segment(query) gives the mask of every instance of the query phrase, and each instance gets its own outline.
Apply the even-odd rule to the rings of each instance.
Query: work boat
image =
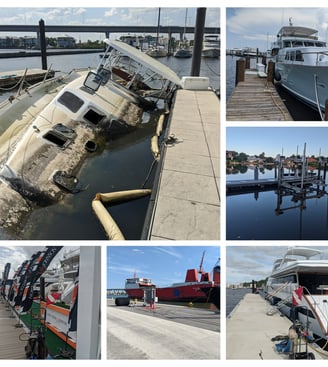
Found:
[[[185,282],[175,283],[168,286],[159,287],[152,283],[151,279],[134,277],[126,279],[125,290],[130,298],[144,299],[145,293],[150,288],[155,289],[155,295],[159,302],[180,302],[213,303],[219,310],[220,306],[220,267],[215,265],[214,270],[213,281],[211,278],[211,274],[202,270],[203,256],[199,269],[189,269],[186,271]]]
[[[318,340],[319,345],[327,347],[328,343],[328,308],[327,304],[328,294],[328,260],[322,260],[323,254],[320,250],[311,248],[301,247],[293,247],[288,249],[283,257],[275,260],[272,272],[268,279],[266,288],[267,292],[267,297],[275,307],[292,320],[299,320],[305,329],[313,333],[314,338]]]
[[[328,49],[325,42],[318,40],[317,30],[305,27],[295,26],[291,25],[282,27],[278,33],[276,42],[273,43],[271,53],[274,58],[275,64],[275,79],[280,82],[282,86],[299,99],[311,107],[321,112],[325,110],[325,102],[328,98]]]
[[[0,215],[0,227],[9,229],[19,226],[35,207],[49,205],[60,201],[67,192],[74,193],[82,189],[77,176],[84,160],[97,149],[97,146],[115,135],[124,133],[136,128],[141,124],[150,121],[152,114],[159,116],[165,105],[169,104],[175,90],[180,87],[180,79],[172,70],[138,50],[120,41],[112,41],[105,39],[107,48],[96,70],[75,70],[67,75],[49,79],[25,90],[20,89],[17,95],[10,98],[0,105],[1,134],[0,139],[0,198],[1,202]]]

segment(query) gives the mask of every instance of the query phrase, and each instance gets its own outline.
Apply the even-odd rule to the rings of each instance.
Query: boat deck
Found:
[[[258,76],[256,71],[246,70],[244,81],[240,81],[235,88],[230,98],[227,102],[226,113],[226,117],[227,121],[294,121],[285,105],[276,90],[273,84],[268,82],[266,78],[262,78]]]
[[[157,193],[154,203],[153,219],[148,235],[150,240],[215,240],[220,238],[220,192],[219,188],[220,174],[219,164],[220,152],[220,102],[214,92],[209,90],[178,90],[175,98],[168,130],[168,141],[164,149],[163,160]]]
[[[26,331],[21,327],[19,328],[14,325],[18,325],[18,320],[14,317],[12,317],[12,313],[10,309],[6,307],[5,302],[4,304],[1,300],[0,305],[0,359],[12,360],[15,359],[26,359],[25,350],[26,341],[20,341],[19,338],[20,335]]]

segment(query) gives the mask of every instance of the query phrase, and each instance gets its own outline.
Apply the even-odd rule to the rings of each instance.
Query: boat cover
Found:
[[[162,75],[164,79],[166,79],[179,86],[181,86],[181,81],[177,74],[168,67],[160,62],[140,51],[139,49],[132,47],[126,43],[121,41],[105,39],[104,42],[118,51],[134,60],[148,68],[160,75]]]

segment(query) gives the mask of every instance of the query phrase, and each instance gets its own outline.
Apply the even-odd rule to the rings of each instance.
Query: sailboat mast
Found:
[[[160,24],[160,20],[161,8],[159,8],[158,13],[158,18],[157,31],[156,46],[160,45],[159,44],[159,38]]]

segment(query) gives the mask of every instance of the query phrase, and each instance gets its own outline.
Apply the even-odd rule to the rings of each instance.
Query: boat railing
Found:
[[[311,300],[311,304],[314,308],[315,312],[316,310],[318,315],[318,310],[321,316],[320,317],[320,318],[323,317],[326,324],[327,326],[328,324],[328,316],[327,312],[325,313],[323,309],[320,306],[316,299],[312,294],[307,287],[303,286],[303,295],[305,290],[307,294]]]

